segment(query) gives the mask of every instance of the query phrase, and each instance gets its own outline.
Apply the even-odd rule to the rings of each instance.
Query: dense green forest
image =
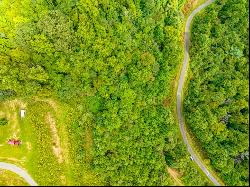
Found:
[[[195,18],[192,29],[190,61],[191,75],[191,79],[187,91],[184,103],[185,107],[185,118],[190,129],[200,141],[203,148],[213,167],[220,175],[227,185],[249,185],[249,82],[249,37],[248,33],[249,25],[249,5],[247,0],[221,0],[216,2]]]
[[[176,168],[180,173],[182,182],[187,185],[205,185],[209,182],[197,169],[194,163],[190,160],[181,138],[174,114],[175,103],[174,96],[174,83],[178,69],[183,57],[182,31],[184,18],[181,13],[185,0],[164,0],[160,1],[152,0],[51,0],[0,0],[0,99],[4,100],[16,98],[47,97],[54,97],[74,108],[71,114],[72,120],[71,124],[66,124],[70,135],[72,159],[74,163],[71,174],[74,179],[74,185],[88,184],[87,180],[95,181],[96,184],[113,185],[169,185],[173,184],[166,167]],[[92,173],[91,177],[86,177],[87,173]]]

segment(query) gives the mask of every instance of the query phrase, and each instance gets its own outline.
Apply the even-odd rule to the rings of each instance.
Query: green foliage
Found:
[[[249,159],[248,156],[242,156],[249,152],[249,108],[248,104],[249,100],[249,81],[248,42],[249,38],[248,33],[249,23],[248,2],[245,0],[225,0],[218,1],[204,12],[196,17],[192,29],[191,62],[192,78],[190,82],[186,98],[184,104],[187,123],[201,143],[204,150],[207,154],[213,167],[221,176],[227,185],[249,185],[248,168]]]
[[[5,118],[0,118],[0,126],[3,126],[8,124],[8,120]]]
[[[120,185],[171,185],[171,180],[166,170],[164,157],[171,152],[171,159],[167,163],[184,172],[189,166],[193,172],[186,172],[184,177],[191,178],[195,176],[200,179],[195,184],[203,185],[205,180],[193,165],[184,164],[189,158],[185,157],[186,151],[177,135],[179,131],[173,110],[174,102],[168,107],[163,107],[163,101],[173,97],[174,91],[173,83],[177,73],[177,68],[183,57],[182,35],[183,23],[181,13],[181,8],[186,1],[180,0],[118,0],[59,0],[30,0],[14,1],[2,0],[0,4],[0,86],[1,90],[12,90],[17,96],[29,97],[49,92],[73,108],[72,114],[75,119],[69,124],[65,124],[69,129],[71,152],[73,162],[72,177],[77,185],[89,184]],[[41,152],[50,146],[50,138],[46,128],[40,128],[45,125],[40,121],[44,114],[38,114],[38,116],[32,116],[30,120],[38,136],[37,141],[41,144],[35,149],[43,154],[39,158],[34,155],[34,163],[41,174],[38,181],[48,179],[46,185],[59,183],[50,179],[50,175],[54,176],[62,171],[61,166],[53,168],[56,160],[50,152],[46,155]],[[237,51],[242,46],[236,45],[231,54],[242,55]],[[44,159],[48,164],[43,168],[39,168]],[[43,134],[47,137],[44,145],[41,139]],[[86,182],[88,177],[93,182]],[[46,173],[45,168],[52,171]],[[41,109],[43,104],[37,104]],[[37,172],[33,171],[38,178]]]
[[[7,90],[9,89],[5,90],[0,90],[0,101],[7,99],[11,98],[10,97],[15,95],[15,92],[12,90]]]

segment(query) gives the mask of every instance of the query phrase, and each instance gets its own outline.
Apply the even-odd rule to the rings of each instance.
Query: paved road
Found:
[[[186,136],[184,124],[184,120],[182,112],[182,103],[181,99],[182,97],[182,93],[183,85],[185,80],[185,76],[187,72],[187,66],[189,58],[188,52],[189,50],[189,35],[190,25],[193,18],[198,12],[215,1],[216,0],[208,0],[203,4],[199,6],[199,7],[194,10],[188,18],[185,29],[185,52],[183,64],[179,80],[178,84],[177,97],[177,111],[179,123],[180,128],[183,139],[188,149],[188,151],[192,157],[193,159],[202,170],[207,176],[216,186],[220,186],[220,184],[209,172],[196,155],[188,142],[188,140]]]
[[[29,185],[34,186],[38,186],[38,185],[31,177],[26,171],[16,166],[16,165],[3,162],[0,162],[0,169],[3,169],[11,171],[17,174],[23,178]]]

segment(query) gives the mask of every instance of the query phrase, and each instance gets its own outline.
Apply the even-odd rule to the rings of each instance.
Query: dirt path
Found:
[[[182,10],[182,13],[183,11],[184,15],[188,15],[187,14],[190,10],[191,8],[197,5],[198,1],[199,0],[189,0],[185,5]]]
[[[177,171],[173,169],[168,167],[167,170],[170,175],[176,183],[178,186],[184,186],[179,178],[180,176],[180,175]]]
[[[51,130],[52,136],[53,146],[52,148],[55,155],[58,159],[58,162],[61,163],[63,162],[63,156],[62,149],[60,145],[60,138],[59,138],[56,126],[56,122],[54,118],[53,117],[49,111],[46,116],[46,121],[49,125]]]

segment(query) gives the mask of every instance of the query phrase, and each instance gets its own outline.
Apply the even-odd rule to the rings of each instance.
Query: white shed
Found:
[[[26,113],[26,110],[25,109],[21,109],[20,114],[21,118],[25,118],[24,117]]]

